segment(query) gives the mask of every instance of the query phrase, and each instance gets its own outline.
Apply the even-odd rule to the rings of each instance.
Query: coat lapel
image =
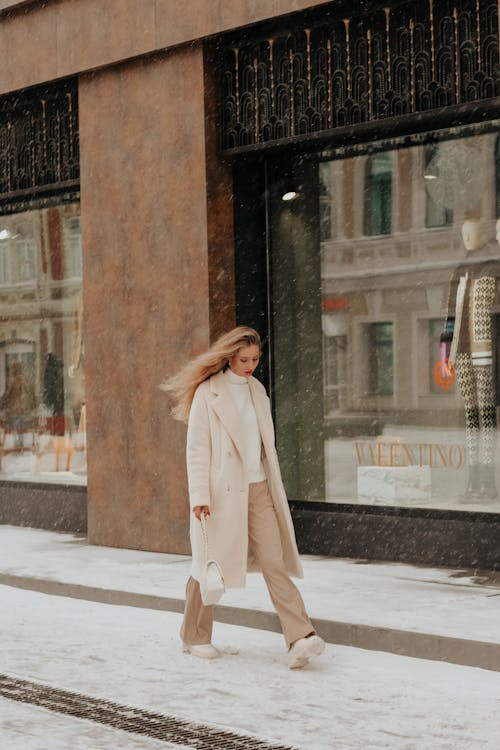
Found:
[[[269,405],[268,399],[259,382],[251,377],[248,382],[255,410],[266,455],[269,458],[273,456],[275,447],[274,440],[274,430]]]
[[[244,452],[241,440],[241,425],[239,416],[232,398],[228,390],[222,371],[211,378],[211,390],[216,395],[211,404],[214,411],[221,421],[232,440],[243,462],[244,462]]]

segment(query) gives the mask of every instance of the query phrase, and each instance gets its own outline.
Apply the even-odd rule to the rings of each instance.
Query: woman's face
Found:
[[[230,369],[237,375],[244,377],[248,377],[252,375],[259,362],[260,356],[260,349],[258,345],[254,344],[240,348],[230,360]]]

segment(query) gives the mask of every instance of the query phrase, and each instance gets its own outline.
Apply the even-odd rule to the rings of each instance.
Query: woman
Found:
[[[274,431],[269,401],[264,388],[252,375],[259,362],[261,351],[260,336],[251,328],[241,326],[234,329],[219,338],[208,351],[195,359],[163,386],[178,401],[173,416],[188,423],[187,444],[187,468],[191,513],[190,534],[193,559],[192,572],[186,587],[186,602],[181,634],[184,650],[200,658],[216,658],[221,654],[211,643],[214,607],[202,604],[199,582],[205,559],[205,554],[200,520],[202,514],[206,516],[211,560],[216,560],[221,568],[226,588],[244,587],[247,569],[261,570],[280,621],[288,650],[289,668],[299,668],[324,650],[325,643],[316,633],[306,613],[300,593],[289,576],[303,577],[292,522],[274,444]]]

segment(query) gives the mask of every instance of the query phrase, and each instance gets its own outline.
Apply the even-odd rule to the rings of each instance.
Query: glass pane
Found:
[[[399,147],[376,154],[317,161],[311,158],[269,165],[269,226],[273,392],[278,448],[287,490],[291,499],[386,505],[500,511],[498,493],[500,465],[496,431],[500,365],[500,233],[497,229],[498,141],[496,132],[461,135],[458,129],[453,138],[432,144]]]
[[[426,227],[433,227],[446,226],[453,223],[453,209],[446,202],[446,195],[440,192],[430,189],[425,192],[426,206]],[[431,146],[427,146],[424,150],[424,172],[423,177],[428,183],[439,179],[438,167],[436,163],[439,157],[439,147],[435,145]]]
[[[86,451],[82,287],[82,252],[78,203],[0,217],[0,479],[86,483]]]
[[[393,395],[393,323],[374,323],[368,324],[366,334],[366,347],[368,354],[369,386],[369,393],[376,395]]]
[[[391,230],[392,214],[392,153],[381,153],[366,159],[365,192],[364,196],[365,206],[365,234],[374,235],[389,234]]]

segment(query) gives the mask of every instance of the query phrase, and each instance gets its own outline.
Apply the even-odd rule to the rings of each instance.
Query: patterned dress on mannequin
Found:
[[[500,267],[499,263],[471,266],[464,274],[465,268],[459,269],[464,299],[460,303],[455,296],[455,326],[450,361],[454,360],[458,384],[464,403],[467,451],[469,470],[469,480],[464,499],[468,501],[475,500],[491,500],[497,497],[495,481],[496,419],[496,394],[492,348],[492,308],[496,298],[497,277]]]

